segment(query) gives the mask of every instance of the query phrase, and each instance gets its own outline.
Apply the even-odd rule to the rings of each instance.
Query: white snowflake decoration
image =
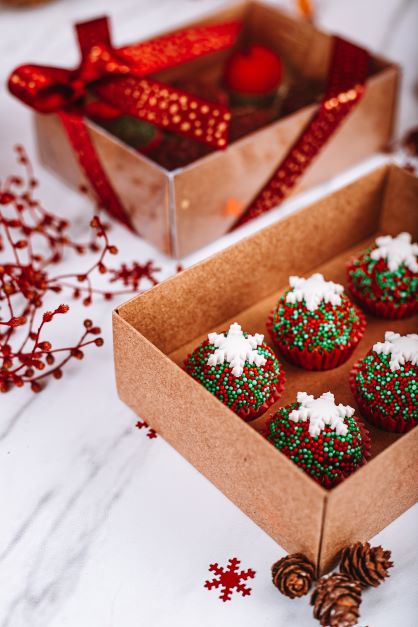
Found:
[[[232,323],[227,334],[210,333],[207,338],[216,348],[215,352],[208,358],[207,365],[214,366],[227,362],[232,369],[232,374],[236,377],[240,377],[243,372],[243,368],[246,361],[257,366],[262,366],[266,364],[266,358],[258,352],[257,347],[261,345],[265,335],[259,334],[244,336],[241,327],[238,323]]]
[[[300,408],[292,411],[289,415],[289,419],[297,423],[309,420],[309,432],[312,437],[319,436],[326,425],[329,425],[339,435],[346,436],[349,427],[344,423],[344,418],[353,416],[355,410],[351,407],[340,404],[336,405],[334,395],[330,392],[323,393],[318,399],[304,392],[298,392],[297,396],[297,400],[300,404]]]
[[[418,334],[409,334],[402,337],[400,334],[389,331],[385,333],[385,341],[376,343],[373,347],[373,350],[378,354],[391,355],[389,366],[392,371],[396,371],[407,361],[411,362],[414,365],[418,365]]]
[[[412,272],[418,272],[418,264],[417,260],[418,252],[418,243],[412,243],[412,239],[410,233],[403,232],[395,237],[389,236],[381,236],[376,239],[377,247],[369,254],[373,260],[385,259],[390,271],[394,272],[403,264]]]
[[[306,306],[309,311],[315,311],[322,301],[337,306],[341,304],[341,295],[344,289],[342,285],[330,281],[326,281],[321,273],[315,273],[306,279],[302,277],[294,276],[289,276],[289,284],[293,289],[286,294],[286,302],[293,304],[305,300]]]

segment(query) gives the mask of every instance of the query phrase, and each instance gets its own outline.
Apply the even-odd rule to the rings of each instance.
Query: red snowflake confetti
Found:
[[[149,439],[152,439],[157,438],[157,433],[154,429],[149,427],[148,423],[144,421],[138,421],[135,426],[139,429],[145,428],[147,429],[147,433],[146,434]]]
[[[238,570],[241,561],[234,557],[229,559],[227,568],[221,567],[216,563],[210,565],[208,569],[216,575],[212,580],[206,580],[204,585],[209,591],[213,588],[221,588],[221,593],[219,597],[223,602],[230,600],[232,595],[233,591],[240,592],[244,596],[249,596],[251,593],[251,589],[243,583],[248,579],[253,579],[256,573],[253,569],[242,570]]]
[[[131,266],[124,264],[118,269],[109,270],[111,277],[109,281],[113,283],[117,281],[122,281],[123,285],[130,288],[134,292],[138,291],[140,283],[143,279],[147,279],[152,285],[158,284],[158,280],[154,277],[154,273],[158,272],[162,269],[155,267],[153,261],[149,261],[143,265],[136,262],[133,262]]]
[[[97,215],[91,220],[92,236],[90,242],[84,244],[73,241],[69,234],[69,222],[45,210],[33,193],[39,182],[34,177],[31,164],[23,148],[19,145],[16,149],[18,162],[25,170],[25,176],[10,176],[0,183],[0,250],[8,260],[0,265],[0,392],[6,392],[15,387],[19,388],[28,383],[34,392],[41,391],[41,383],[49,376],[59,379],[63,375],[62,368],[71,359],[83,359],[83,348],[91,344],[102,347],[103,339],[97,335],[102,331],[89,320],[84,320],[84,330],[78,342],[74,346],[55,348],[42,335],[45,325],[49,323],[59,314],[66,314],[69,309],[68,305],[62,303],[52,311],[42,311],[44,298],[49,293],[59,293],[68,288],[74,299],[81,298],[84,306],[90,305],[97,293],[109,301],[115,294],[126,294],[138,290],[142,279],[147,278],[154,285],[157,281],[153,274],[158,271],[151,261],[142,266],[135,262],[130,267],[124,264],[118,269],[108,269],[105,263],[107,256],[117,254],[117,248],[109,242],[107,233],[108,227]],[[51,268],[62,260],[67,250],[81,256],[89,250],[99,255],[88,271],[52,276]],[[93,274],[107,274],[112,282],[121,281],[125,289],[113,292],[93,287]]]

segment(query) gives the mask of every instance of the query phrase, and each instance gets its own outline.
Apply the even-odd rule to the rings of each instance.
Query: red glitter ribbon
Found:
[[[58,114],[82,169],[96,192],[101,202],[116,218],[129,225],[129,220],[118,197],[112,187],[96,153],[83,117],[90,112],[98,116],[109,117],[127,114],[189,137],[215,148],[226,148],[230,115],[228,108],[199,98],[148,77],[152,74],[210,53],[231,47],[235,43],[240,27],[239,22],[231,22],[187,29],[142,43],[117,49],[112,46],[108,19],[105,17],[75,25],[81,54],[81,64],[74,70],[38,65],[22,65],[12,72],[8,84],[11,93],[38,112]],[[89,103],[91,93],[100,99]]]
[[[269,211],[285,199],[294,187],[311,163],[327,142],[341,123],[360,100],[365,90],[365,82],[367,74],[369,56],[367,51],[338,37],[334,37],[332,55],[326,92],[318,110],[310,120],[266,184],[254,199],[244,213],[233,226],[232,230],[253,219]]]
[[[62,111],[58,113],[60,119],[69,141],[78,159],[79,164],[90,183],[102,205],[110,214],[131,229],[133,228],[126,213],[102,166],[92,142],[86,125],[83,118],[78,115]]]

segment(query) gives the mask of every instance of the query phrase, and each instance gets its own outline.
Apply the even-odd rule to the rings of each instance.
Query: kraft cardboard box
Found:
[[[237,219],[236,207],[244,210],[271,175],[312,116],[318,105],[310,104],[230,144],[226,150],[214,152],[182,168],[170,172],[128,146],[91,121],[87,122],[91,138],[108,178],[118,194],[133,225],[139,233],[169,255],[181,257],[205,245],[228,231]],[[393,64],[372,55],[365,94],[310,166],[295,191],[317,184],[383,148],[391,137],[396,103],[399,69]],[[259,2],[245,2],[215,13],[193,24],[215,23],[233,19],[243,19],[244,39],[264,44],[273,49],[283,58],[286,68],[301,89],[306,82],[315,81],[325,87],[331,49],[332,38],[306,22],[293,18],[273,7]],[[44,164],[72,185],[79,185],[84,178],[56,116],[35,114],[35,125],[40,157]],[[161,73],[158,78],[167,82],[196,75],[210,75],[212,79],[220,78],[224,63],[230,51],[222,51]]]
[[[304,275],[320,270],[329,279],[345,284],[345,263],[362,250],[380,233],[396,234],[406,230],[418,239],[418,179],[394,166],[389,166],[378,170],[316,203],[284,219],[123,304],[113,314],[116,379],[119,396],[261,527],[289,552],[301,551],[315,562],[321,574],[331,568],[340,550],[353,541],[369,539],[414,503],[418,495],[416,464],[418,449],[418,428],[404,435],[383,432],[369,425],[372,441],[372,460],[331,491],[323,489],[261,436],[260,431],[277,408],[294,400],[298,390],[317,395],[331,389],[340,403],[356,406],[348,386],[348,374],[353,364],[365,355],[373,343],[382,339],[386,330],[408,333],[417,330],[417,318],[394,321],[381,320],[368,316],[365,336],[349,362],[334,370],[323,372],[304,371],[284,362],[287,380],[282,398],[261,417],[248,425],[182,370],[183,359],[212,331],[224,331],[232,321],[238,321],[249,333],[262,332],[270,343],[264,322],[293,274]]]

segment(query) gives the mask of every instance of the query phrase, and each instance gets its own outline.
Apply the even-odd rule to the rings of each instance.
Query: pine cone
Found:
[[[391,552],[383,550],[381,546],[372,548],[368,542],[364,543],[358,542],[344,549],[341,556],[340,571],[354,579],[358,580],[363,587],[371,586],[376,587],[388,576],[388,569],[394,565],[390,560]]]
[[[314,566],[302,553],[296,553],[281,559],[272,566],[272,575],[273,583],[279,590],[284,595],[291,598],[300,597],[308,593],[311,587],[314,576]]]
[[[314,618],[318,619],[320,623],[323,627],[351,627],[357,624],[359,617],[359,608],[361,601],[361,587],[359,582],[344,574],[335,573],[327,577],[323,577],[318,581],[311,598],[311,603],[314,607],[313,612]]]

